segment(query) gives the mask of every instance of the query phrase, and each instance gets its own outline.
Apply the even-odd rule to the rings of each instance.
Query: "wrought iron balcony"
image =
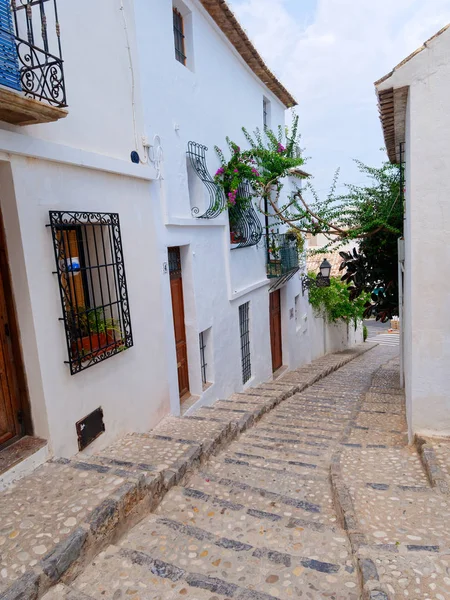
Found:
[[[64,117],[68,113],[63,109],[67,106],[59,23],[56,0],[0,0],[0,119],[14,124],[21,125],[54,121]]]
[[[278,287],[292,277],[299,269],[299,254],[296,236],[292,234],[288,233],[281,234],[277,232],[271,232],[265,235],[267,258],[267,278],[277,278],[278,280],[276,287]]]

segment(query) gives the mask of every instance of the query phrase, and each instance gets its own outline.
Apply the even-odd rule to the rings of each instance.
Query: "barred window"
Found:
[[[68,355],[67,362],[73,375],[128,348],[133,345],[127,289],[120,228],[119,215],[115,213],[86,213],[50,211],[50,224],[52,232],[60,294],[63,315],[61,319],[65,327]]]
[[[174,34],[175,54],[175,58],[182,64],[186,66],[186,59],[187,59],[185,47],[184,22],[183,17],[179,10],[173,7],[173,28]]]
[[[239,307],[240,338],[241,352],[242,374],[243,382],[244,384],[251,378],[251,367],[250,344],[249,314],[249,307],[250,303],[247,302]]]

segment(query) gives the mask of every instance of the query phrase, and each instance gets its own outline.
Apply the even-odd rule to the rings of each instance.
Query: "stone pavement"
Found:
[[[273,382],[246,390],[245,394],[235,394],[226,402],[218,402],[214,409],[201,409],[194,418],[167,418],[150,434],[129,435],[100,453],[90,457],[80,454],[70,460],[62,459],[50,461],[0,494],[0,599],[5,600],[35,600],[64,576],[68,580],[81,570],[94,556],[156,508],[165,494],[191,472],[196,470],[215,452],[235,438],[275,405],[296,392],[304,389],[374,346],[367,343],[358,348],[318,359],[312,364],[285,375],[281,382]]]
[[[308,600],[397,600],[441,600],[450,598],[450,557],[446,528],[450,447],[446,441],[419,440],[418,450],[407,445],[403,395],[398,386],[397,348],[379,346],[360,356],[360,350],[328,356],[272,382],[244,391],[184,419],[168,418],[149,434],[128,436],[98,456],[50,463],[34,474],[42,486],[53,469],[61,469],[61,486],[49,486],[34,499],[32,481],[22,482],[12,490],[10,507],[1,506],[0,554],[13,583],[0,599],[35,600],[53,583],[63,580],[44,595],[45,600],[138,600],[188,598],[195,600],[270,600],[296,598]],[[22,487],[21,510],[11,504]],[[21,563],[19,552],[28,553]],[[36,558],[36,546],[43,555]]]

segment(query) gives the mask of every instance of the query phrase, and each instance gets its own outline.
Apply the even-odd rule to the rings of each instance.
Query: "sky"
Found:
[[[344,183],[363,184],[365,180],[358,170],[353,159],[358,159],[371,166],[378,166],[387,158],[382,149],[384,144],[373,83],[386,74],[397,64],[450,21],[450,0],[379,0],[372,2],[365,0],[227,0],[230,6],[267,64],[298,101],[296,110],[300,118],[301,145],[308,160],[304,169],[314,176],[313,185],[320,196],[326,195],[330,188],[335,171],[340,168],[337,192],[344,192]]]

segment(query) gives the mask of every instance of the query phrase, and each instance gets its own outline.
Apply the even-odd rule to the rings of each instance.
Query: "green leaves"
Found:
[[[341,321],[348,323],[352,321],[355,323],[363,318],[365,308],[364,306],[368,298],[368,294],[362,292],[357,299],[351,300],[349,290],[346,284],[342,282],[337,278],[331,277],[329,287],[318,287],[312,286],[309,291],[309,301],[318,314],[323,317],[330,323],[335,323]],[[316,275],[309,273],[310,278]]]

